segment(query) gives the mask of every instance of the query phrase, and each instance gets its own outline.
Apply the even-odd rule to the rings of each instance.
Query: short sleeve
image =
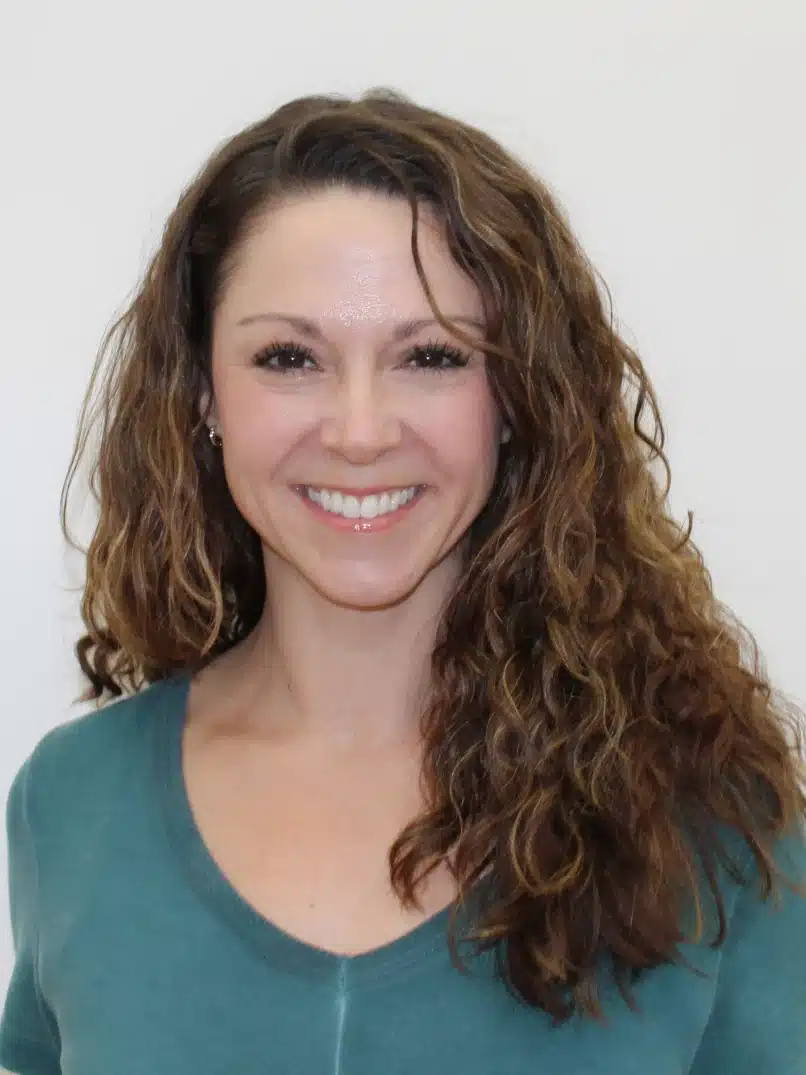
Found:
[[[754,864],[751,882],[739,891],[719,965],[714,1006],[689,1075],[806,1075],[806,898],[792,891],[782,882],[778,882],[779,897],[761,898],[760,882]],[[787,876],[800,885],[806,884],[806,837],[802,828],[778,842],[776,861]]]
[[[34,842],[29,819],[28,789],[31,760],[30,756],[14,778],[6,803],[6,820],[10,911],[15,961],[0,1021],[0,1066],[20,1075],[61,1075],[59,1036],[55,1021],[42,996],[37,977],[37,928],[38,879]]]

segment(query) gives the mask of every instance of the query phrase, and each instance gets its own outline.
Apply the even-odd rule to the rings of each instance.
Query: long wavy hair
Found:
[[[775,841],[806,816],[798,709],[770,686],[754,636],[714,596],[711,577],[691,536],[692,516],[680,527],[666,509],[671,476],[658,404],[642,361],[614,329],[608,290],[581,249],[555,196],[526,167],[483,132],[390,91],[373,91],[357,99],[319,95],[292,101],[219,146],[181,195],[131,303],[104,336],[84,403],[61,502],[62,529],[75,548],[67,523],[68,494],[98,418],[102,427],[89,483],[100,515],[88,549],[78,662],[90,685],[79,700],[101,702],[204,665],[251,633],[267,595],[260,538],[235,507],[199,401],[210,387],[211,318],[244,238],[277,199],[336,185],[407,199],[412,209],[411,256],[438,320],[462,338],[437,309],[417,251],[417,212],[427,205],[444,224],[452,255],[481,290],[487,324],[486,355],[491,388],[513,435],[501,452],[491,497],[469,531],[463,574],[445,613],[433,652],[433,690],[422,723],[428,808],[401,832],[389,851],[390,877],[404,905],[416,906],[419,882],[450,855],[461,901],[487,877],[496,879],[470,939],[495,952],[505,981],[524,1001],[562,1021],[575,1012],[602,1019],[600,961],[605,953],[622,996],[634,1006],[631,983],[651,967],[680,960],[678,943],[703,936],[701,872],[718,912],[717,945],[724,941],[726,920],[718,863],[740,878],[721,831],[735,832],[756,861],[766,897],[784,877],[775,860]],[[691,938],[680,927],[688,899],[697,911]]]

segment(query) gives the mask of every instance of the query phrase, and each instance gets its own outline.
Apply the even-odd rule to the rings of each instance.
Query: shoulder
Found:
[[[143,689],[137,694],[113,701],[104,706],[67,721],[48,731],[37,743],[16,771],[6,802],[7,816],[24,813],[27,825],[33,825],[37,817],[44,815],[56,819],[64,815],[74,815],[83,800],[96,798],[97,793],[105,790],[112,792],[135,775],[147,742],[150,723],[159,717],[169,686],[165,683],[156,683]]]
[[[771,895],[766,893],[755,857],[748,846],[745,851],[745,864],[742,883],[737,891],[732,922],[737,942],[741,942],[741,933],[756,922],[771,930],[777,929],[771,923],[777,921],[800,924],[800,935],[792,940],[800,944],[806,956],[806,822],[799,818],[786,833],[778,838],[772,850],[772,857],[774,866]]]
[[[761,875],[749,847],[745,849],[742,881],[735,886],[725,941],[718,951],[713,1006],[691,1075],[755,1075],[759,1072],[801,1072],[806,1049],[806,976],[803,969],[806,964],[806,828],[801,820],[777,842],[772,854],[778,873],[773,875],[773,893],[765,898]]]
[[[802,940],[806,944],[806,818],[797,818],[786,833],[778,836],[771,850],[773,866],[771,892],[767,891],[757,860],[748,842],[733,829],[723,833],[722,846],[738,870],[737,878],[721,865],[717,870],[726,910],[726,934],[725,951],[746,952],[754,945],[763,943],[768,931],[775,931],[782,922],[802,922]]]
[[[772,847],[773,875],[773,891],[770,896],[765,893],[760,869],[750,846],[745,840],[741,839],[741,853],[735,857],[740,859],[741,881],[735,884],[735,914],[747,913],[754,908],[769,907],[773,909],[785,906],[806,912],[806,890],[799,898],[792,891],[792,885],[806,889],[806,818],[797,817],[786,832],[779,836]],[[734,834],[731,839],[739,839]]]

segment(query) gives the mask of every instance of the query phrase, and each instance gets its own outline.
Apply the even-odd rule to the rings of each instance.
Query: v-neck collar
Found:
[[[156,717],[156,775],[167,830],[172,847],[190,883],[211,909],[261,955],[284,971],[306,977],[358,984],[405,974],[415,967],[430,966],[440,960],[450,963],[447,933],[452,905],[446,907],[401,937],[363,954],[347,956],[322,949],[289,934],[263,915],[240,894],[213,858],[196,823],[188,797],[183,764],[183,739],[192,674],[187,671],[152,686],[159,695]],[[468,921],[467,909],[457,908],[457,940]],[[462,957],[469,962],[469,953]]]

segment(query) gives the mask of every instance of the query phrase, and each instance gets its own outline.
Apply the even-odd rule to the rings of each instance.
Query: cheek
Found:
[[[444,466],[457,474],[464,473],[485,481],[494,468],[497,457],[498,431],[497,412],[488,385],[484,380],[470,383],[453,396],[434,402],[434,406],[423,410],[420,426],[422,436],[434,449]]]
[[[240,469],[267,472],[277,466],[315,421],[311,406],[300,406],[298,400],[286,396],[262,392],[253,388],[228,398],[228,421],[226,421],[229,459]]]

